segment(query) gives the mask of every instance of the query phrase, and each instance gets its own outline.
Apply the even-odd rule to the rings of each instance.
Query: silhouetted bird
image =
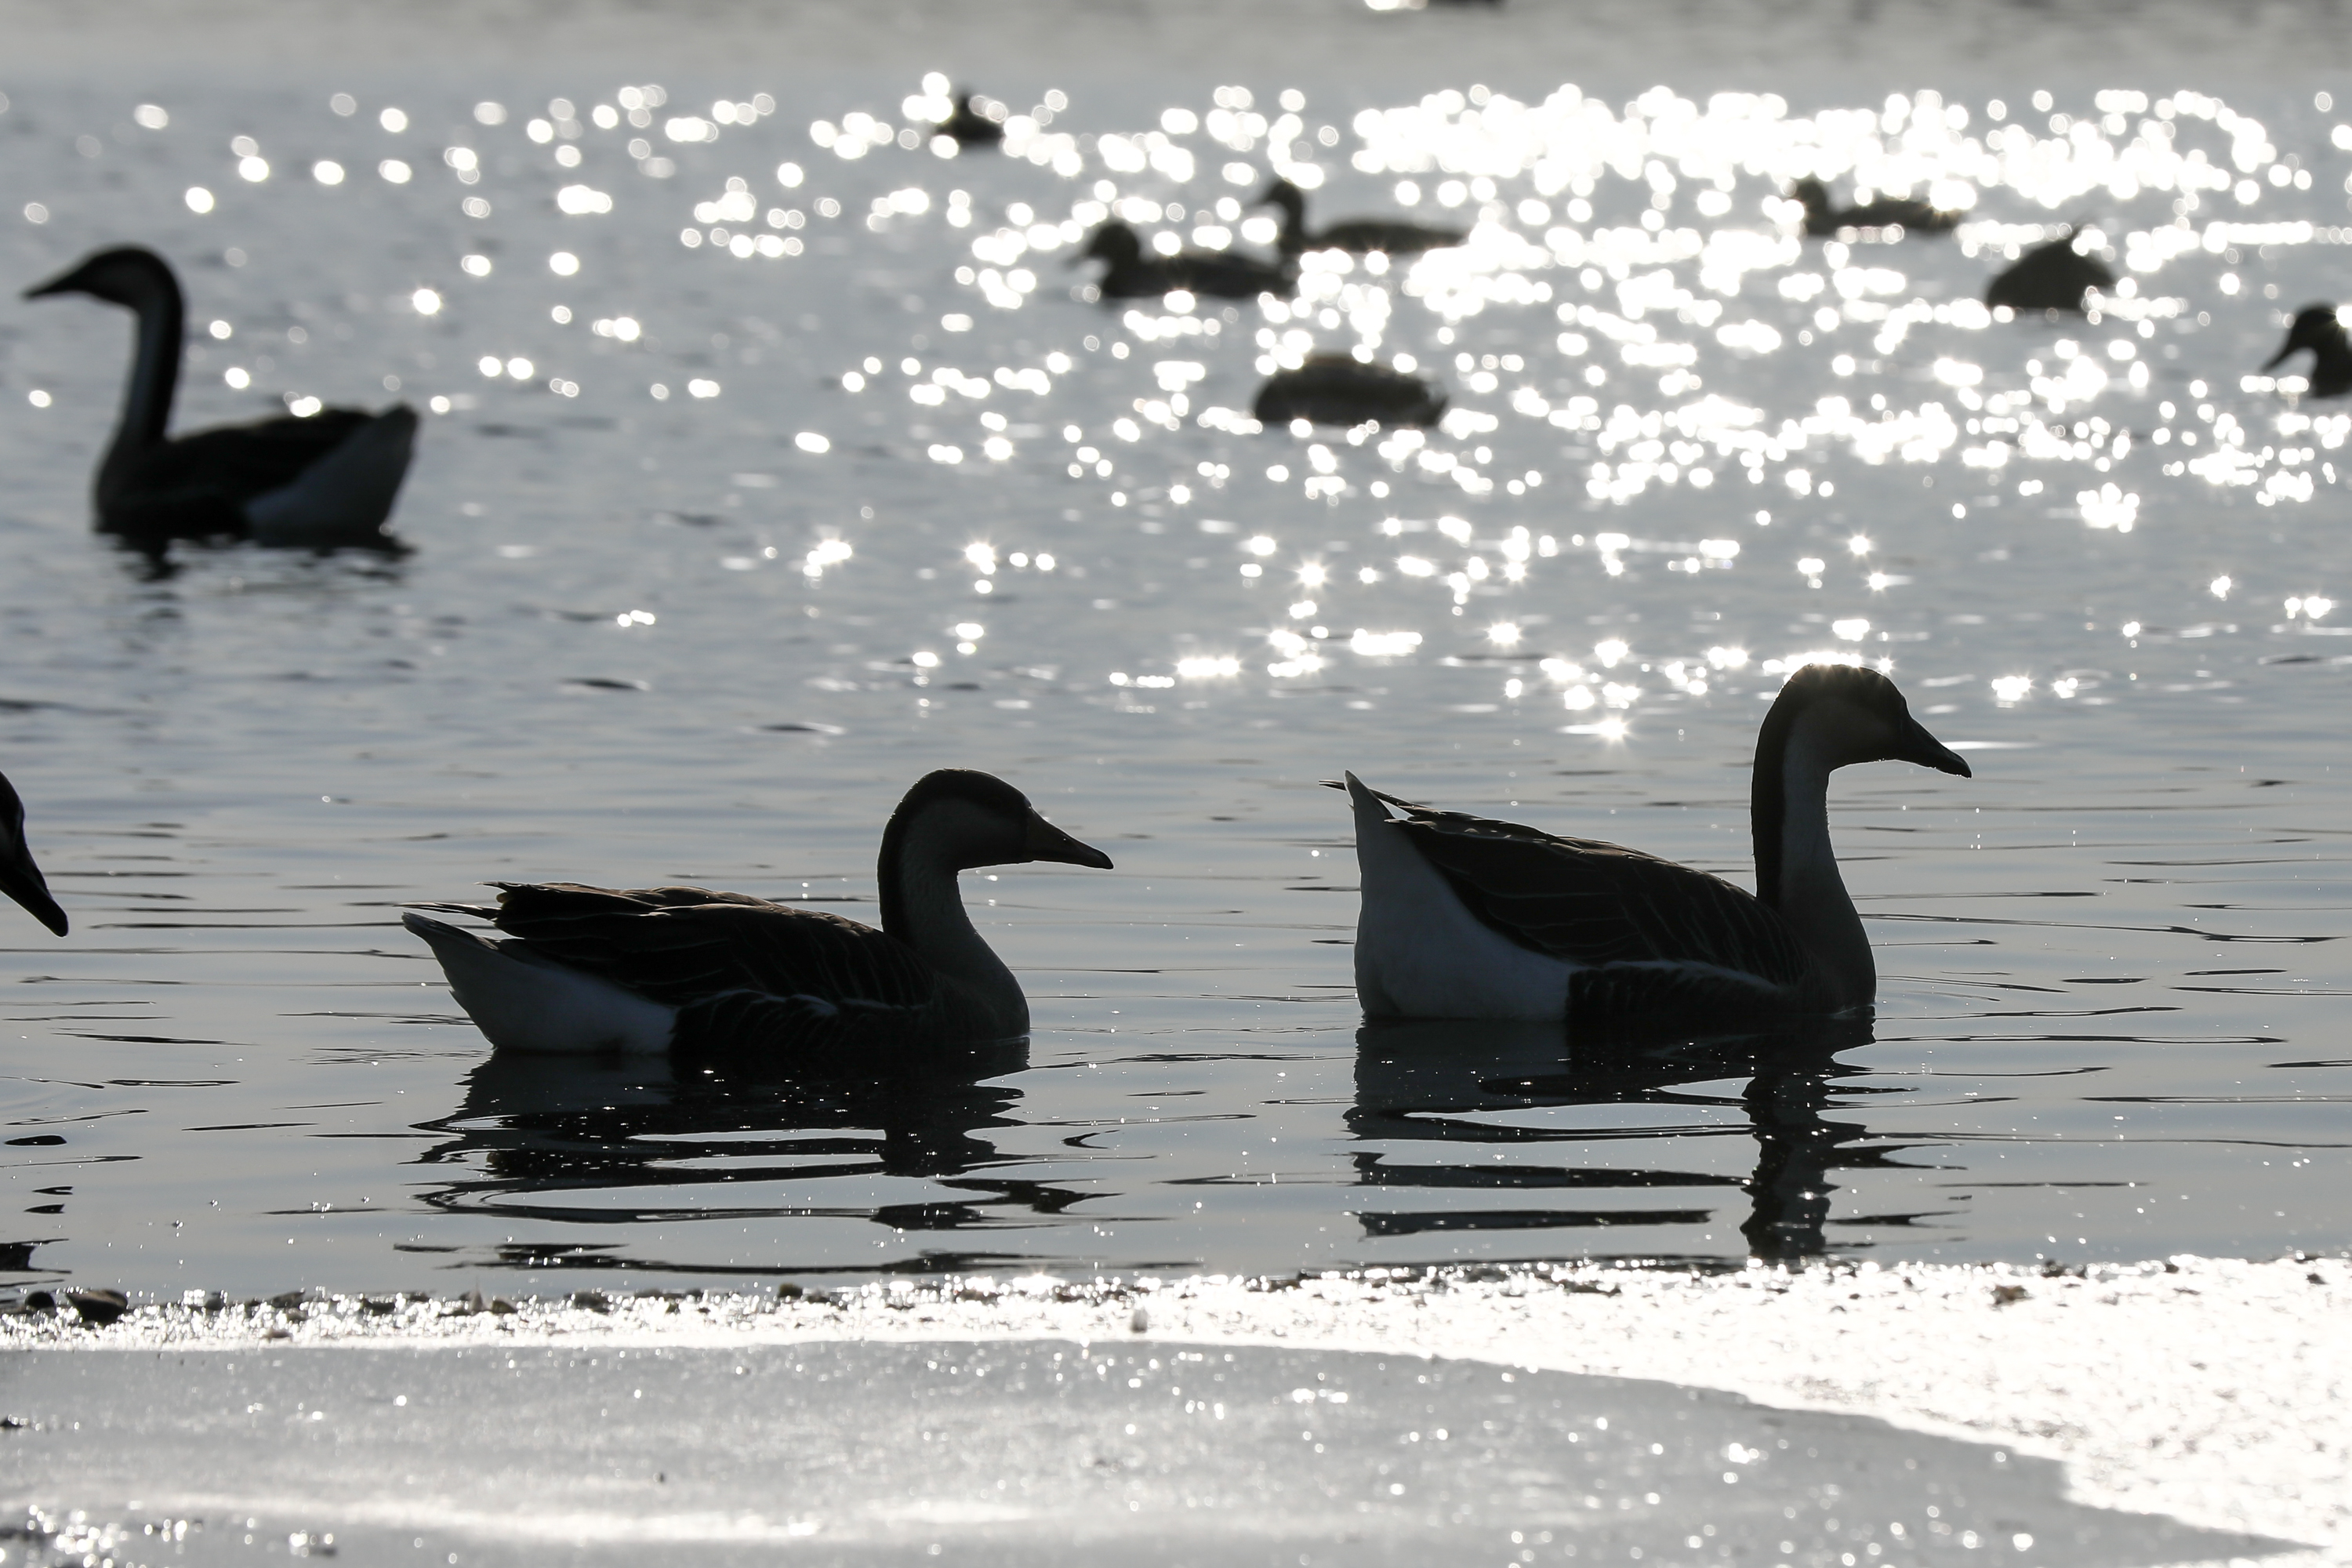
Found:
[[[2111,270],[2096,258],[2077,251],[2071,233],[2024,252],[2021,258],[1991,280],[1983,300],[1990,307],[2007,306],[2017,311],[2084,311],[2088,290],[2111,289],[2116,280]]]
[[[975,108],[974,96],[967,91],[957,96],[953,113],[937,124],[937,132],[953,139],[961,148],[993,147],[1001,143],[1004,135],[1002,105],[989,105],[998,112],[992,115]]]
[[[958,886],[961,869],[1051,860],[1108,870],[1111,860],[1045,820],[1016,788],[984,773],[952,769],[929,773],[905,795],[884,829],[878,864],[882,930],[804,907],[689,887],[619,890],[577,885],[501,883],[498,905],[423,905],[488,920],[506,940],[494,940],[411,912],[403,922],[433,948],[457,1000],[497,1049],[531,1053],[659,1053],[673,1049],[748,1064],[883,1064],[873,1052],[1008,1039],[1027,1034],[1030,1017],[1021,984],[973,927]]]
[[[1890,679],[1868,668],[1811,664],[1788,679],[1765,718],[1757,742],[1750,803],[1758,892],[1633,849],[1413,805],[1375,793],[1349,773],[1361,881],[1361,911],[1354,956],[1359,996],[1367,1017],[1513,1018],[1587,1026],[1605,1020],[1831,1015],[1870,1007],[1877,978],[1869,938],[1843,881],[1829,836],[1825,791],[1837,767],[1895,759],[1968,778],[1969,764],[1924,729]]]
[[[1925,201],[1911,199],[1884,199],[1852,207],[1833,208],[1829,190],[1820,180],[1809,177],[1796,181],[1790,195],[1804,205],[1806,234],[1817,237],[1832,237],[1845,229],[1880,229],[1900,226],[1907,233],[1946,233],[1963,220],[1963,213],[1938,209]]]
[[[135,353],[120,423],[94,479],[99,528],[141,541],[241,534],[264,544],[317,547],[354,544],[381,548],[392,542],[382,531],[410,460],[417,423],[415,411],[403,404],[379,413],[327,407],[302,418],[291,416],[172,437],[165,434],[180,367],[184,312],[182,292],[168,264],[147,248],[129,247],[98,252],[69,271],[26,292],[27,299],[77,292],[127,307],[138,314]]]
[[[2263,367],[2265,372],[2275,368],[2296,352],[2305,349],[2312,351],[2315,359],[2309,377],[2309,395],[2329,397],[2352,393],[2352,343],[2337,307],[2316,303],[2299,311],[2292,323],[2284,345]]]
[[[0,889],[61,938],[68,932],[68,919],[47,890],[44,876],[32,858],[24,835],[24,809],[20,797],[5,775],[0,775]]]
[[[1395,257],[1460,245],[1468,237],[1465,230],[1421,226],[1399,219],[1358,219],[1343,221],[1311,234],[1305,227],[1305,193],[1288,179],[1277,177],[1253,201],[1253,205],[1276,205],[1284,212],[1276,246],[1286,257],[1313,250],[1338,249],[1354,254],[1382,252]]]
[[[1108,264],[1097,287],[1103,299],[1152,297],[1177,290],[1223,298],[1254,298],[1265,292],[1286,298],[1295,287],[1295,276],[1286,268],[1249,257],[1221,252],[1181,250],[1173,255],[1146,254],[1138,232],[1122,221],[1111,220],[1098,226],[1071,265],[1093,258]]]
[[[1390,427],[1433,425],[1443,416],[1448,399],[1438,387],[1415,376],[1381,364],[1362,363],[1347,354],[1320,354],[1308,358],[1299,368],[1277,372],[1260,389],[1253,407],[1254,417],[1269,426],[1303,418],[1316,424],[1353,426],[1372,420]]]

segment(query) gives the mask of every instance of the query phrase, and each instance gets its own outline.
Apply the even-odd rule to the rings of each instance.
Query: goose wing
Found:
[[[134,480],[138,490],[157,498],[181,494],[240,503],[289,485],[357,432],[381,416],[363,410],[330,407],[308,417],[281,416],[248,425],[218,427],[189,434],[163,443],[144,456]]]
[[[782,1045],[797,1050],[843,1045],[887,1031],[929,1009],[937,998],[939,977],[909,947],[882,931],[831,914],[738,894],[683,887],[621,890],[567,884],[503,884],[499,905],[467,907],[541,956],[604,978],[678,1009],[676,1043],[714,1054],[772,1052]]]
[[[1584,969],[1641,968],[1653,973],[1641,985],[1675,984],[1674,973],[1706,977],[1708,984],[1738,976],[1775,990],[1800,987],[1810,965],[1806,951],[1780,915],[1747,892],[1718,878],[1614,844],[1554,836],[1520,825],[1417,807],[1390,826],[1405,834],[1481,921],[1521,946]],[[1605,982],[1619,988],[1637,984],[1636,975],[1625,972]]]

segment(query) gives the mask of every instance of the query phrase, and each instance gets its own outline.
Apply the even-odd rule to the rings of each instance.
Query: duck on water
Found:
[[[1906,234],[1939,234],[1950,231],[1963,220],[1963,213],[1935,208],[1928,202],[1906,198],[1885,198],[1843,208],[1834,205],[1827,186],[1816,178],[1809,177],[1796,181],[1790,195],[1804,206],[1804,232],[1811,237],[1832,237],[1844,231],[1900,229]]]
[[[1348,354],[1317,354],[1297,368],[1277,372],[1260,388],[1253,406],[1253,416],[1267,426],[1304,419],[1315,424],[1353,426],[1372,420],[1386,427],[1429,426],[1439,422],[1447,407],[1447,395],[1433,384],[1389,366],[1361,362]]]
[[[1572,1026],[1689,1023],[1856,1012],[1874,1004],[1876,974],[1869,941],[1842,879],[1828,832],[1827,785],[1837,767],[1896,759],[1967,778],[1969,764],[1920,726],[1892,681],[1869,668],[1814,664],[1791,676],[1761,724],[1753,769],[1750,805],[1758,892],[1631,848],[1415,805],[1377,794],[1349,773],[1363,894],[1355,958],[1359,997],[1368,1017],[1563,1020]]]
[[[17,792],[5,775],[0,775],[0,889],[59,937],[68,932],[68,919],[47,889],[46,879],[31,855],[24,836],[25,809]]]
[[[1290,180],[1278,176],[1254,200],[1253,205],[1276,205],[1283,214],[1276,247],[1286,258],[1310,251],[1336,249],[1354,254],[1382,253],[1392,256],[1404,256],[1461,245],[1469,237],[1465,230],[1417,225],[1402,219],[1347,219],[1313,233],[1306,229],[1304,192]]]
[[[882,930],[809,909],[685,886],[622,891],[572,884],[504,884],[497,905],[425,905],[488,921],[506,940],[495,940],[412,912],[403,922],[432,947],[459,1003],[497,1049],[530,1053],[676,1051],[691,1058],[774,1067],[856,1066],[856,1056],[998,1041],[1025,1035],[1030,1016],[1020,984],[974,929],[958,890],[957,873],[978,868],[1046,860],[1108,870],[1109,858],[1045,821],[1016,788],[982,772],[941,769],[916,783],[888,819],[878,860]]]
[[[1071,266],[1094,258],[1108,264],[1097,285],[1102,300],[1154,297],[1180,290],[1210,297],[1251,299],[1265,293],[1287,299],[1297,284],[1292,269],[1247,256],[1203,250],[1181,250],[1171,255],[1146,254],[1139,236],[1129,224],[1114,219],[1098,226]]]
[[[2348,336],[2341,310],[2334,305],[2315,304],[2304,308],[2293,320],[2285,343],[2262,368],[2266,372],[2276,368],[2294,354],[2307,348],[2314,355],[2309,379],[2308,395],[2319,397],[2339,396],[2352,392],[2352,336]]]
[[[2017,312],[2084,312],[2089,291],[2112,289],[2116,280],[2112,271],[2097,258],[2078,247],[2076,235],[2070,232],[2029,250],[1990,281],[1983,300],[1987,307],[2007,307]]]
[[[137,314],[135,351],[119,425],[95,477],[94,496],[99,529],[142,542],[221,536],[247,537],[263,544],[318,548],[353,546],[384,549],[394,544],[383,530],[409,463],[417,426],[415,411],[403,404],[375,414],[344,407],[172,437],[166,433],[180,369],[184,323],[184,297],[169,264],[143,247],[123,247],[97,253],[62,275],[26,291],[26,299],[79,293],[126,307]]]

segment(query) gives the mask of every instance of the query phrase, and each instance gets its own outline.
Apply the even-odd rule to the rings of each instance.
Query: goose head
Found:
[[[2337,306],[2316,304],[2304,308],[2294,317],[2283,347],[2262,368],[2266,371],[2276,367],[2299,350],[2311,349],[2317,356],[2346,350],[2347,332]]]
[[[1827,213],[1832,205],[1828,189],[1821,180],[1809,176],[1796,181],[1790,188],[1790,197],[1801,203],[1809,216],[1820,216]]]
[[[137,310],[159,299],[177,298],[178,287],[168,263],[153,252],[139,246],[113,247],[92,254],[66,272],[25,291],[25,299],[79,293]]]
[[[1108,263],[1114,268],[1132,266],[1142,258],[1142,247],[1139,235],[1125,222],[1114,219],[1102,224],[1094,230],[1083,250],[1072,258],[1073,265],[1087,259],[1098,259]]]
[[[1800,745],[1825,773],[1843,766],[1884,760],[1904,761],[1964,777],[1973,776],[1967,762],[1935,738],[1911,714],[1899,689],[1885,676],[1864,667],[1816,663],[1803,668],[1789,679],[1768,713],[1759,738],[1759,760]]]
[[[1281,207],[1293,226],[1303,224],[1305,201],[1303,191],[1287,178],[1277,176],[1250,203],[1252,206],[1275,205]]]
[[[953,871],[1048,860],[1108,870],[1113,865],[1108,858],[1047,822],[1019,790],[991,774],[971,770],[949,769],[933,772],[918,782],[901,801],[886,829],[881,855],[887,882],[893,859],[915,858],[933,868]]]
[[[59,937],[68,934],[68,919],[49,893],[43,875],[28,851],[24,836],[24,809],[20,797],[4,775],[0,777],[0,889]]]

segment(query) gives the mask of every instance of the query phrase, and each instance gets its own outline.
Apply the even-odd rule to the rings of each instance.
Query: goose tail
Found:
[[[496,942],[412,911],[403,914],[404,926],[428,944],[448,980],[453,995],[495,1048],[533,1055],[605,1051],[651,1055],[669,1048],[677,1010],[590,973],[541,958],[519,942]]]

